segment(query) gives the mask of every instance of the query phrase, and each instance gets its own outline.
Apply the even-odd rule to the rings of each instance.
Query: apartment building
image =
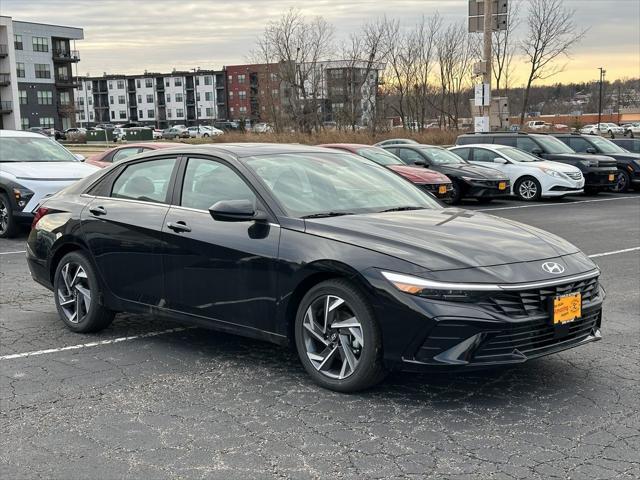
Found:
[[[228,115],[230,120],[243,120],[254,122],[270,121],[282,108],[283,85],[280,79],[281,64],[247,64],[228,66],[224,67],[227,81]]]
[[[83,39],[83,30],[78,28],[29,22],[16,21],[3,15],[0,19],[0,96],[1,128],[24,129],[35,127],[65,129],[75,125],[74,88],[77,84],[74,70],[80,59],[79,53],[75,48],[75,41]]]
[[[211,124],[215,119],[227,119],[227,101],[224,72],[212,70],[194,70],[192,71],[174,71],[170,73],[145,73],[141,75],[105,75],[98,77],[82,77],[75,92],[76,102],[76,123],[81,126],[92,126],[103,123],[136,123],[157,128],[165,128],[177,124],[191,125]]]

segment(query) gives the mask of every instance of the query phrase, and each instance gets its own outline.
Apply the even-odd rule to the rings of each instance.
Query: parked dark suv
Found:
[[[498,144],[511,146],[526,151],[544,159],[569,164],[575,166],[581,170],[585,179],[585,193],[594,194],[616,186],[617,169],[616,160],[608,156],[577,153],[557,138],[546,134],[496,132],[494,133],[470,134],[459,135],[456,141],[456,145],[464,145],[477,143]]]
[[[606,155],[616,160],[618,169],[616,186],[611,189],[617,192],[624,192],[632,188],[640,188],[640,154],[630,152],[608,139],[597,135],[582,135],[578,133],[565,133],[561,134],[552,134],[566,144],[575,151],[581,153]]]

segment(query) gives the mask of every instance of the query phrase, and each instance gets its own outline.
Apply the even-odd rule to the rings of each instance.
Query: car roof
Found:
[[[348,143],[330,143],[332,144],[327,144],[317,145],[327,148],[340,148],[353,149],[355,150],[363,148],[381,148],[376,146],[364,144]]]
[[[196,153],[213,155],[222,153],[240,158],[261,155],[285,154],[302,153],[333,153],[325,147],[310,146],[299,144],[254,143],[224,143],[202,144],[193,145],[177,143],[171,150],[188,153]]]
[[[451,150],[455,149],[470,148],[482,148],[492,150],[511,149],[515,149],[515,147],[499,144],[494,144],[478,143],[476,144],[455,145],[449,149]]]
[[[39,133],[35,132],[19,130],[8,130],[0,129],[0,137],[5,137],[12,138],[19,137],[42,138],[48,138]]]
[[[444,148],[438,145],[424,144],[415,143],[417,144],[401,144],[385,145],[380,148],[382,148],[386,149],[388,147],[409,148],[412,149],[417,150],[425,148]]]

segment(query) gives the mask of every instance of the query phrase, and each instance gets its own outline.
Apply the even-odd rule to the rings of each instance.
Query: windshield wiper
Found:
[[[397,207],[391,208],[377,212],[380,213],[393,212],[404,211],[419,210],[426,209],[426,207],[410,206],[404,206],[400,207]]]
[[[318,218],[323,218],[340,216],[349,215],[353,215],[356,213],[350,212],[335,212],[331,211],[329,212],[323,212],[302,216],[301,218],[305,219]]]

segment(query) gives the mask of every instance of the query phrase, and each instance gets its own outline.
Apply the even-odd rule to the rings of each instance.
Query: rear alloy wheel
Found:
[[[381,341],[378,326],[373,317],[373,313],[365,297],[353,286],[345,280],[330,280],[317,285],[307,293],[300,304],[296,318],[295,331],[296,345],[301,362],[316,383],[326,388],[343,392],[351,392],[365,389],[379,382],[384,376]]]
[[[113,319],[115,313],[100,304],[100,296],[99,285],[92,265],[85,255],[79,252],[70,252],[62,258],[56,270],[54,280],[55,303],[60,317],[71,330],[82,333],[95,332],[106,328]]]
[[[452,189],[449,197],[450,198],[446,201],[451,204],[458,204],[461,200],[462,196],[462,192],[460,183],[455,179],[451,179],[452,183]]]
[[[524,201],[538,201],[541,197],[541,187],[539,182],[535,178],[531,177],[525,177],[518,180],[515,187],[515,192],[519,198]]]
[[[630,178],[627,172],[623,171],[624,170],[619,170],[617,175],[616,182],[615,186],[611,187],[612,192],[621,193],[628,191],[630,184]]]
[[[15,236],[17,230],[17,226],[14,219],[11,204],[8,197],[3,193],[0,196],[0,238],[10,238]]]

